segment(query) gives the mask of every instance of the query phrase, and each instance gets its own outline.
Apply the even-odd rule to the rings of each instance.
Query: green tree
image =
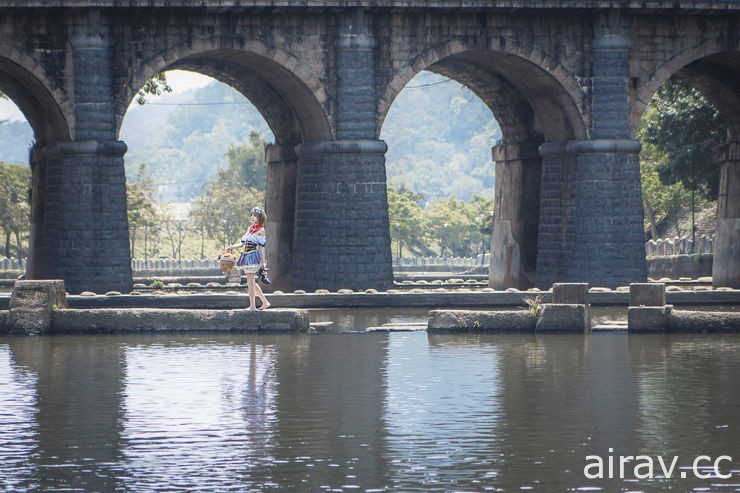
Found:
[[[480,243],[481,247],[479,253],[483,255],[486,251],[486,245],[490,245],[491,237],[493,230],[494,204],[494,200],[476,195],[474,195],[470,205],[471,211],[476,229],[480,236]]]
[[[171,93],[173,89],[169,86],[165,72],[159,72],[153,77],[146,81],[138,93],[136,98],[136,102],[141,105],[146,104],[146,95],[156,95],[158,96],[164,93]]]
[[[15,254],[18,258],[22,258],[24,254],[24,233],[29,230],[30,218],[30,206],[28,195],[31,184],[31,174],[29,166],[0,162],[0,227],[5,235],[4,253],[5,257],[13,257],[13,246],[10,241],[15,238]]]
[[[230,176],[238,182],[249,188],[264,190],[266,186],[267,169],[264,156],[266,142],[256,130],[250,133],[248,143],[240,146],[230,146],[225,155],[228,160],[229,166],[224,170],[219,171],[219,179],[225,179]]]
[[[141,164],[134,179],[127,182],[126,186],[127,190],[127,210],[129,229],[129,234],[132,258],[136,258],[136,242],[139,232],[144,232],[144,246],[143,250],[144,258],[148,258],[148,248],[149,232],[156,227],[157,221],[157,207],[155,198],[155,189],[154,182],[148,172],[146,164]]]
[[[711,200],[716,200],[719,180],[719,170],[713,156],[715,148],[724,142],[726,133],[718,112],[699,92],[676,80],[670,80],[663,84],[651,101],[643,120],[643,127],[640,134],[644,141],[655,146],[666,159],[655,167],[662,182],[668,185],[681,182],[686,189],[698,193]]]
[[[473,245],[479,242],[471,206],[453,196],[433,201],[427,208],[427,216],[429,223],[428,231],[434,239],[440,251],[440,256],[463,257],[472,255]]]
[[[265,196],[264,191],[266,179],[266,165],[264,161],[264,149],[265,143],[259,133],[251,132],[248,144],[241,146],[232,146],[227,153],[228,165],[218,170],[216,179],[207,181],[203,192],[195,201],[190,213],[190,219],[201,235],[201,252],[206,236],[215,239],[222,245],[233,243],[246,231],[250,224],[249,212],[252,207],[264,204]]]
[[[675,224],[676,234],[680,235],[679,221],[686,204],[690,204],[692,236],[695,236],[695,213],[697,201],[716,200],[719,182],[719,168],[714,159],[714,151],[724,140],[726,133],[719,114],[698,91],[677,80],[669,80],[658,91],[649,104],[642,118],[637,134],[643,145],[641,156],[641,169],[643,197],[647,222],[653,239],[658,236],[658,224],[662,221],[671,221]]]
[[[388,201],[391,242],[396,245],[396,258],[403,257],[404,247],[411,255],[427,255],[430,251],[427,242],[427,237],[423,232],[426,228],[425,210],[419,205],[424,195],[411,192],[403,187],[392,187],[388,188]]]

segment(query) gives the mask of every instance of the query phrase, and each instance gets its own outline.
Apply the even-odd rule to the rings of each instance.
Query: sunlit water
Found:
[[[740,491],[740,334],[686,335],[432,335],[408,332],[371,334],[141,336],[0,338],[0,491],[198,491],[219,492],[242,491],[607,491]],[[635,479],[634,460],[626,463],[624,479],[619,477],[619,456],[650,455],[656,463],[653,478]],[[591,454],[614,460],[614,479],[587,479],[584,470]],[[734,457],[721,463],[720,479],[705,467],[697,472],[713,477],[698,479],[690,467],[700,455]],[[671,480],[663,477],[657,457],[669,462],[678,455]]]

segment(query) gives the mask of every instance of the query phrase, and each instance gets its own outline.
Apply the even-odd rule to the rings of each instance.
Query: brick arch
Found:
[[[717,72],[717,60],[722,57],[725,61],[722,65],[734,71],[736,78],[740,73],[740,51],[729,51],[718,46],[706,44],[682,51],[653,70],[649,77],[641,78],[634,92],[634,98],[630,114],[630,123],[633,133],[637,129],[644,110],[661,85],[674,76],[683,79],[701,91],[720,112],[729,130],[735,129],[734,138],[740,137],[740,121],[736,121],[740,116],[737,115],[739,93],[737,89],[737,79],[724,82]]]
[[[483,50],[467,47],[459,41],[453,41],[442,46],[433,48],[417,57],[412,63],[395,73],[380,95],[377,128],[380,129],[393,101],[409,81],[423,69],[440,73],[463,83],[487,104],[500,124],[504,140],[515,142],[527,141],[533,138],[546,141],[557,141],[587,138],[587,126],[583,116],[584,108],[582,88],[575,77],[554,60],[535,49],[524,50],[513,47],[505,51]]]
[[[244,95],[262,114],[275,136],[277,143],[292,143],[331,140],[332,130],[325,108],[328,104],[328,97],[324,85],[310,69],[294,56],[278,49],[271,49],[256,41],[247,42],[239,49],[220,49],[210,38],[205,40],[195,40],[187,47],[174,47],[159,56],[151,58],[132,74],[116,103],[116,118],[119,131],[128,104],[148,78],[163,70],[180,68],[208,75],[233,87]]]
[[[53,142],[70,140],[74,123],[74,111],[72,103],[61,89],[50,90],[54,85],[49,80],[43,68],[33,59],[9,46],[0,44],[0,88],[18,107],[26,118],[33,130],[37,146]]]

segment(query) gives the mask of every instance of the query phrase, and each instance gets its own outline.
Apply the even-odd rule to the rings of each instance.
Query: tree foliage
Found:
[[[29,231],[30,217],[30,211],[29,192],[31,184],[31,174],[29,166],[0,162],[0,228],[3,232],[4,238],[4,256],[22,258],[24,254],[24,243],[25,233]],[[16,244],[11,244],[14,239]]]
[[[146,97],[149,95],[161,95],[164,93],[171,93],[173,89],[169,86],[165,72],[159,72],[153,77],[147,80],[139,91],[136,98],[136,102],[140,105],[146,104]]]
[[[659,155],[663,158],[655,167],[662,183],[669,185],[680,183],[687,189],[697,192],[707,199],[716,200],[719,180],[719,168],[713,156],[717,147],[724,142],[726,132],[721,122],[719,113],[699,92],[676,80],[670,80],[662,85],[652,100],[643,118],[640,134],[644,142],[653,145]]]

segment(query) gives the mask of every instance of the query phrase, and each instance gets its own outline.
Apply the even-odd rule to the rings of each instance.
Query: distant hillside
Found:
[[[475,193],[492,197],[494,173],[491,158],[491,148],[501,136],[500,130],[490,111],[474,94],[458,83],[428,72],[422,72],[398,95],[384,123],[380,137],[390,146],[387,155],[387,173],[390,184],[403,184],[412,191],[423,193],[427,200],[453,195],[468,201]],[[205,87],[155,99],[142,106],[133,105],[126,114],[119,136],[129,147],[125,157],[127,177],[132,178],[143,163],[159,186],[160,201],[190,201],[200,193],[204,182],[215,177],[217,168],[227,165],[224,156],[229,147],[245,144],[251,131],[257,130],[268,143],[275,140],[265,121],[251,103],[227,85],[215,81]],[[7,122],[0,125],[0,161],[27,163],[29,146],[33,138],[31,129],[26,122]]]
[[[467,201],[475,194],[493,197],[494,172],[490,149],[501,139],[501,131],[490,110],[482,101],[463,85],[430,72],[422,72],[410,81],[394,102],[384,122],[380,137],[387,142],[389,148],[386,156],[388,181],[393,184],[403,184],[412,191],[423,193],[427,200],[454,195],[458,198]]]

